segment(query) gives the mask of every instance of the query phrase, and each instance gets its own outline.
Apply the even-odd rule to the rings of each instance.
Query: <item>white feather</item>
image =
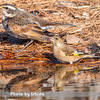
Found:
[[[80,52],[76,50],[75,53],[76,54],[85,54],[82,52]]]
[[[9,6],[5,6],[11,9],[16,10],[16,8],[8,5]]]

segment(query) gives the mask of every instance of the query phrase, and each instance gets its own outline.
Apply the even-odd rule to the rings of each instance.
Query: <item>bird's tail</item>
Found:
[[[84,58],[87,57],[99,58],[100,56],[90,55],[84,55]]]
[[[71,27],[77,27],[77,26],[71,23],[55,23],[56,26],[61,26],[66,27],[70,26]]]

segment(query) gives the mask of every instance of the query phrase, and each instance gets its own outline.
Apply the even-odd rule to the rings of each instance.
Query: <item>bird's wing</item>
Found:
[[[72,24],[66,23],[58,23],[45,20],[38,17],[34,15],[21,11],[19,11],[17,17],[18,18],[20,18],[28,21],[34,23],[35,26],[36,24],[36,26],[41,28],[43,32],[47,31],[47,29],[48,29],[59,26],[62,27],[60,26],[68,27],[66,26],[75,27],[77,26]]]
[[[79,52],[75,49],[71,47],[67,46],[65,46],[62,48],[62,52],[64,52],[66,56],[77,56],[84,55],[84,53],[83,52]]]
[[[33,15],[33,17],[31,14],[33,22],[37,24],[43,31],[46,31],[48,29],[59,26],[63,26],[67,27],[68,26],[75,27],[77,26],[72,24],[66,23],[58,23],[45,20],[40,18]]]
[[[41,41],[48,41],[48,39],[44,34],[42,31],[42,29],[36,26],[36,24],[31,23],[21,19],[21,20],[18,21],[14,20],[9,20],[8,23],[10,30],[10,31],[16,36],[14,37],[19,36],[26,39],[33,39]]]
[[[64,45],[66,46],[63,46],[62,50],[61,48],[62,52],[64,52],[66,56],[69,55],[73,55],[75,51],[75,49],[71,47]]]

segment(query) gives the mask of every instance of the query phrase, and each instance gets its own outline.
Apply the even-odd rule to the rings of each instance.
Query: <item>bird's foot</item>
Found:
[[[27,47],[33,43],[33,40],[30,41],[30,42],[25,45],[22,49],[16,50],[16,52],[20,52],[27,48]]]

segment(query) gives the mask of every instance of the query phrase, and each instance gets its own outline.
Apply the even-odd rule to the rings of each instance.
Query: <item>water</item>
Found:
[[[98,67],[97,67],[93,69],[84,69],[84,68],[88,67],[81,64],[77,65],[61,64],[52,64],[44,65],[39,64],[41,65],[36,66],[36,68],[30,67],[30,70],[28,67],[28,70],[26,69],[15,70],[3,71],[3,74],[1,74],[0,89],[0,100],[40,100],[99,100],[100,94],[100,78],[99,71]],[[5,92],[9,94],[4,95]],[[80,66],[81,65],[83,66]]]

